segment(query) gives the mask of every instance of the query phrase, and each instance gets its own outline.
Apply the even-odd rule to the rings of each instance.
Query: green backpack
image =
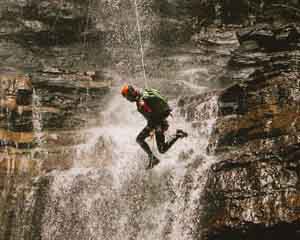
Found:
[[[153,111],[153,112],[157,117],[161,117],[166,118],[171,113],[171,109],[168,103],[168,101],[166,97],[162,96],[160,92],[157,90],[153,88],[145,88],[142,94],[142,99],[145,100],[145,101]]]

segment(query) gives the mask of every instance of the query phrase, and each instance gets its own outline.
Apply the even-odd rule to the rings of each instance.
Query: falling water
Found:
[[[113,96],[107,109],[104,113],[104,126],[92,130],[94,134],[81,150],[91,149],[99,139],[103,138],[109,148],[111,159],[104,159],[108,163],[101,168],[74,168],[64,172],[55,171],[50,174],[53,179],[49,192],[42,223],[42,239],[111,239],[143,239],[147,240],[160,239],[180,239],[184,240],[193,239],[198,227],[201,208],[200,200],[205,178],[205,172],[214,160],[205,155],[208,136],[199,134],[192,126],[184,121],[175,107],[176,101],[172,103],[175,109],[173,119],[170,119],[171,129],[169,134],[174,133],[176,128],[183,128],[191,134],[187,139],[179,140],[175,147],[164,155],[158,155],[162,162],[151,171],[146,171],[147,158],[135,142],[136,135],[144,126],[145,122],[136,112],[134,105],[130,105],[118,96]],[[211,127],[216,118],[212,114],[215,110],[216,105],[212,102],[210,110],[207,106],[199,111],[205,110],[206,114],[202,115],[204,121],[211,122],[206,125]],[[151,138],[149,144],[153,147]]]
[[[54,170],[46,176],[49,180],[47,191],[42,210],[40,231],[41,239],[46,240],[67,240],[71,239],[96,240],[131,240],[135,239],[152,240],[186,240],[199,239],[200,234],[199,227],[201,223],[201,195],[205,181],[206,173],[214,159],[206,155],[207,142],[216,117],[216,103],[215,98],[206,104],[201,104],[196,111],[200,113],[196,122],[187,123],[181,115],[176,103],[178,99],[174,99],[171,103],[174,110],[173,117],[169,119],[170,127],[167,135],[175,134],[176,129],[183,129],[190,133],[187,139],[179,139],[173,148],[163,155],[158,154],[154,140],[148,139],[150,147],[161,160],[160,164],[150,171],[146,171],[147,159],[146,155],[140,148],[135,140],[138,133],[145,125],[145,120],[137,113],[135,105],[127,102],[119,96],[119,89],[112,89],[112,94],[100,120],[101,124],[91,129],[85,130],[88,137],[84,143],[77,146],[73,168],[64,171]],[[135,6],[136,19],[145,85],[147,85],[141,29],[137,1],[134,0]],[[36,120],[34,124],[39,137],[40,122]],[[201,122],[206,131],[198,130]],[[37,107],[39,98],[35,96]],[[93,163],[87,166],[86,162]],[[39,120],[39,114],[35,118]],[[119,81],[116,85],[120,85]],[[199,94],[199,86],[197,90]]]
[[[33,113],[32,120],[34,133],[35,137],[38,147],[40,147],[42,143],[42,114],[40,109],[41,105],[40,98],[36,91],[36,89],[33,89],[32,102],[32,109],[33,107],[32,115]]]

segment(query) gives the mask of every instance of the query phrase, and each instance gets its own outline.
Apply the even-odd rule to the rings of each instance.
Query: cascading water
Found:
[[[169,119],[170,128],[167,134],[175,133],[176,129],[183,129],[189,133],[189,138],[181,139],[164,155],[157,154],[154,139],[149,139],[149,144],[154,152],[161,159],[161,163],[151,170],[146,172],[147,159],[146,155],[137,144],[135,139],[138,133],[146,124],[144,119],[137,113],[135,105],[128,102],[119,95],[120,82],[115,81],[116,88],[111,89],[111,96],[106,97],[108,103],[97,126],[89,129],[81,129],[80,133],[87,136],[86,142],[72,147],[73,155],[73,168],[66,170],[55,170],[36,180],[36,186],[27,200],[28,219],[32,218],[37,224],[32,226],[32,232],[44,240],[66,240],[70,239],[97,240],[131,240],[135,239],[156,240],[185,240],[200,239],[201,231],[201,195],[206,178],[206,172],[214,161],[213,157],[206,156],[206,150],[208,139],[216,118],[216,98],[198,105],[196,109],[197,115],[191,122],[186,122],[185,117],[180,114],[180,110],[176,105],[179,96],[182,92],[177,90],[176,86],[184,85],[193,94],[207,90],[196,81],[188,77],[184,83],[179,74],[178,65],[185,65],[186,69],[195,68],[196,59],[194,54],[182,58],[172,53],[170,57],[166,58],[167,64],[174,73],[167,72],[168,68],[157,69],[158,75],[151,76],[150,67],[156,71],[156,58],[152,63],[152,67],[147,61],[147,71],[150,75],[146,78],[143,47],[137,2],[135,0],[136,20],[133,25],[132,17],[126,15],[132,26],[127,29],[138,28],[137,42],[140,46],[136,48],[121,49],[120,53],[111,46],[106,47],[116,59],[112,72],[124,73],[124,77],[131,76],[126,80],[139,86],[161,86],[162,92],[169,92],[169,96],[174,96],[171,103],[174,110],[173,117]],[[34,93],[33,106],[34,110],[33,123],[37,140],[41,141],[41,126],[38,95]],[[142,57],[142,69],[135,65],[139,57],[136,49],[140,49]],[[134,78],[143,71],[144,78],[143,84]],[[121,1],[113,1],[118,9]],[[87,88],[86,96],[87,100],[91,97]],[[136,35],[131,32],[128,42]],[[112,26],[116,26],[119,21],[119,17],[116,21]],[[180,78],[171,78],[176,74]],[[184,77],[190,74],[187,70]],[[84,41],[85,47],[89,45]],[[121,79],[118,75],[115,79]],[[118,71],[113,71],[119,67]]]
[[[35,137],[38,147],[41,147],[42,141],[42,115],[40,109],[41,105],[40,100],[40,96],[37,94],[36,89],[33,89],[32,101],[32,105],[33,111],[32,110],[33,115],[32,117],[32,121]]]
[[[214,49],[213,56],[219,54],[217,63],[206,47],[200,48],[187,41],[184,45],[177,45],[176,37],[181,33],[190,33],[185,16],[174,16],[174,3],[169,16],[162,10],[160,4],[151,4],[158,1],[130,0],[92,0],[86,1],[46,1],[42,3],[24,3],[29,14],[38,11],[38,20],[33,19],[25,22],[34,25],[45,22],[46,31],[49,23],[54,22],[49,32],[39,29],[25,38],[37,37],[37,41],[25,41],[30,53],[30,64],[34,64],[33,83],[34,87],[33,102],[27,109],[32,120],[32,128],[33,144],[28,144],[28,149],[20,149],[20,155],[30,153],[25,160],[29,167],[20,170],[30,171],[24,179],[23,171],[14,183],[6,183],[3,201],[9,208],[3,211],[6,215],[0,225],[0,238],[13,240],[20,239],[66,240],[71,239],[119,240],[146,239],[176,239],[185,240],[200,239],[201,229],[201,196],[206,178],[206,172],[215,159],[206,155],[206,145],[216,117],[216,98],[198,105],[193,103],[192,110],[197,112],[194,119],[185,120],[186,116],[181,116],[182,110],[176,104],[180,95],[198,95],[209,88],[203,82],[216,78],[226,59],[224,52],[219,53]],[[119,93],[121,84],[125,80],[138,86],[158,88],[171,99],[174,110],[168,134],[174,133],[178,128],[186,130],[189,134],[188,138],[179,140],[165,155],[158,154],[154,140],[149,138],[149,145],[161,160],[160,164],[150,171],[146,171],[147,157],[135,141],[137,134],[146,124],[144,119],[137,112],[135,106],[122,98]],[[105,85],[106,78],[99,77],[96,72],[109,69],[115,75],[112,88]],[[93,73],[90,82],[82,81],[88,85],[84,93],[81,84],[77,85],[80,77],[87,78],[87,73]],[[43,42],[45,35],[50,37],[56,41],[50,40],[39,46],[39,41]],[[8,161],[8,177],[15,162]],[[73,36],[78,36],[73,39],[65,38],[65,29]],[[103,83],[105,89],[92,87]],[[106,96],[108,87],[111,89],[111,96]]]
[[[41,234],[43,239],[117,239],[198,239],[199,234],[198,229],[201,207],[200,201],[202,186],[205,182],[205,172],[214,160],[205,155],[205,151],[207,144],[208,134],[199,135],[180,115],[175,107],[174,116],[170,121],[170,133],[175,132],[176,127],[186,129],[190,134],[187,139],[179,140],[169,152],[163,155],[159,155],[161,163],[153,169],[149,171],[144,170],[147,163],[145,155],[135,142],[135,138],[139,130],[143,129],[145,122],[136,111],[134,104],[131,105],[119,96],[113,96],[103,116],[104,120],[103,126],[93,129],[94,136],[81,149],[86,152],[93,147],[101,136],[109,147],[111,159],[98,159],[107,162],[102,168],[74,168],[65,172],[55,171],[48,176],[52,179],[44,211]],[[206,122],[208,131],[216,117],[211,115],[215,110],[216,105],[214,103],[197,110],[203,113],[202,119]],[[151,139],[149,144],[153,146]]]

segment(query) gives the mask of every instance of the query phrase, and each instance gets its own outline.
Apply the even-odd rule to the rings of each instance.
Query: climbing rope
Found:
[[[143,70],[144,84],[147,89],[148,85],[146,74],[144,59],[144,51],[141,32],[140,20],[139,13],[138,9],[137,0],[134,0],[135,8],[136,18],[136,22],[138,33],[139,42],[140,48],[141,58],[142,66]]]

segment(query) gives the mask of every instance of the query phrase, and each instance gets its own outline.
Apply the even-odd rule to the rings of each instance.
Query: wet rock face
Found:
[[[20,73],[15,70],[3,70],[0,76],[2,86],[1,91],[1,110],[3,117],[2,121],[8,121],[9,123],[2,122],[1,127],[9,126],[9,129],[17,131],[17,126],[15,129],[13,122],[8,120],[8,116],[26,115],[29,111],[32,116],[34,111],[40,111],[43,129],[49,129],[51,124],[54,125],[58,124],[56,128],[64,127],[69,128],[75,127],[71,125],[66,126],[63,124],[68,116],[74,115],[78,111],[82,111],[81,107],[86,109],[95,110],[100,106],[94,102],[99,99],[109,91],[109,87],[111,83],[109,78],[104,79],[98,73],[93,71],[89,72],[70,72],[54,68],[50,68],[34,73],[29,74]],[[49,117],[52,112],[53,115],[57,114],[58,122],[51,122],[52,119],[48,119],[47,113]],[[81,106],[83,101],[86,106]],[[26,128],[19,127],[24,130]],[[34,121],[31,118],[30,122]],[[43,116],[45,112],[45,118]]]
[[[88,129],[93,127],[98,119],[105,104],[102,99],[109,91],[112,80],[110,74],[103,70],[104,63],[109,62],[107,55],[102,50],[101,33],[107,29],[101,25],[97,27],[96,17],[97,11],[91,5],[92,1],[49,1],[19,0],[17,1],[1,1],[0,10],[0,187],[1,191],[0,202],[0,239],[38,239],[41,216],[43,211],[43,199],[47,197],[44,192],[35,181],[36,177],[54,169],[59,170],[71,168],[74,164],[73,160],[78,158],[76,149],[93,135]],[[104,142],[100,137],[94,149],[89,149],[89,153],[84,153],[85,157],[94,156],[103,156]],[[96,165],[101,163],[89,161],[86,165]],[[84,125],[86,131],[81,131]]]
[[[56,165],[65,168],[72,165],[68,155],[72,155],[73,151],[67,148],[82,143],[86,135],[78,131],[80,127],[88,126],[91,119],[98,118],[102,107],[101,101],[104,95],[108,93],[111,83],[109,78],[105,78],[102,73],[93,71],[87,72],[70,72],[53,68],[49,68],[29,75],[12,68],[2,69],[0,76],[1,86],[0,110],[1,115],[0,122],[0,139],[1,171],[31,171],[33,166],[37,165],[36,161],[43,162],[41,170],[50,169]],[[53,161],[60,152],[64,157],[64,161]],[[86,119],[86,114],[89,114],[89,119]],[[25,164],[27,160],[30,164]],[[36,147],[40,150],[35,151]]]
[[[218,102],[219,107],[218,118],[208,151],[216,153],[219,160],[212,168],[207,184],[206,199],[207,209],[205,220],[209,226],[208,239],[257,239],[262,236],[266,239],[280,239],[284,236],[293,239],[299,239],[300,205],[299,177],[300,172],[299,153],[299,94],[298,48],[300,40],[298,26],[294,25],[275,27],[264,25],[245,30],[237,34],[241,45],[234,53],[230,63],[230,69],[225,76],[237,82],[219,93]]]
[[[295,21],[295,19],[299,20],[299,15],[297,9],[299,6],[299,0],[242,0],[238,1],[232,0],[216,0],[212,1],[206,0],[199,1],[195,0],[152,0],[152,7],[157,11],[161,12],[162,15],[171,17],[176,15],[178,16],[193,17],[195,21],[192,23],[202,25],[205,23],[226,24],[241,24],[252,25],[263,22],[288,22]]]
[[[103,61],[107,62],[107,57],[103,52],[103,46],[102,42],[103,32],[110,32],[108,25],[98,15],[102,14],[99,9],[104,8],[103,1],[84,1],[71,0],[65,1],[44,1],[26,0],[24,1],[2,1],[0,9],[0,53],[1,67],[13,66],[30,71],[43,69],[46,67],[57,67],[83,71],[97,70],[103,66]],[[89,52],[88,46],[94,50]],[[88,58],[93,54],[93,59]],[[90,65],[94,65],[91,69]]]
[[[16,70],[12,69],[2,70],[0,77],[1,87],[0,91],[2,103],[1,101],[1,108],[3,109],[16,110],[17,106],[17,105],[21,105],[25,106],[30,104],[32,99],[32,93],[33,91],[32,86],[32,82],[29,76],[23,73],[18,73]]]
[[[111,78],[101,71],[87,71],[81,72],[74,70],[72,71],[48,67],[28,74],[21,70],[14,68],[4,68],[0,70],[0,178],[0,187],[1,191],[0,202],[0,239],[38,239],[40,234],[40,223],[43,212],[44,200],[47,196],[44,191],[47,185],[43,180],[40,186],[38,176],[43,176],[46,171],[71,168],[74,164],[73,159],[78,159],[76,148],[91,138],[92,132],[88,129],[94,127],[94,119],[98,120],[104,105],[103,98],[109,91],[111,84]],[[100,136],[94,148],[89,149],[87,153],[83,153],[85,158],[90,158],[91,155],[97,159],[96,155],[108,160],[108,147]],[[100,161],[89,162],[85,165],[101,165]],[[87,131],[81,131],[84,125]]]
[[[1,71],[0,79],[1,85],[1,96],[0,101],[1,116],[0,125],[3,130],[22,128],[24,132],[32,130],[32,121],[27,122],[28,118],[28,114],[24,113],[23,115],[23,109],[32,104],[32,97],[33,91],[31,78],[27,75],[23,73],[13,69],[5,69]],[[5,145],[8,140],[1,138],[1,145]],[[21,115],[24,117],[22,119]]]
[[[295,26],[288,26],[280,28],[265,30],[266,26],[261,27],[263,28],[258,27],[248,31],[248,37],[244,38],[240,37],[241,45],[235,52],[229,63],[231,70],[227,72],[226,77],[230,81],[236,81],[236,83],[221,92],[219,99],[220,114],[228,119],[226,123],[220,122],[217,128],[220,134],[217,141],[220,146],[229,145],[242,144],[252,139],[274,137],[297,131],[298,93],[299,79],[298,66],[299,54],[297,48],[300,35]],[[279,36],[283,31],[287,33],[282,40]],[[268,32],[270,36],[265,39],[265,32]],[[276,51],[272,51],[273,47],[281,45],[281,47],[275,47]]]
[[[87,1],[11,1],[6,3],[7,4],[6,8],[1,8],[1,15],[3,16],[1,34],[3,36],[18,36],[22,35],[23,42],[33,40],[41,44],[51,44],[59,42],[64,43],[78,40],[80,34],[84,29],[86,23]]]

